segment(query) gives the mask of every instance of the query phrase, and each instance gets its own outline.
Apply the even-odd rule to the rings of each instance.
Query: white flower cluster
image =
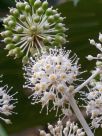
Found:
[[[88,100],[86,108],[86,111],[88,115],[91,115],[92,123],[92,127],[96,128],[101,127],[102,127],[102,79],[98,81],[94,79],[90,82],[91,87],[90,91],[87,95]]]
[[[24,65],[26,83],[25,83],[24,87],[26,88],[30,88],[32,90],[33,94],[32,93],[32,98],[34,102],[31,104],[35,104],[41,102],[42,104],[42,110],[46,105],[47,107],[47,114],[48,112],[49,102],[52,101],[54,106],[53,106],[52,110],[53,109],[57,108],[57,112],[60,107],[65,114],[66,108],[68,109],[69,105],[68,101],[68,97],[66,95],[70,89],[73,84],[75,87],[75,81],[80,81],[81,79],[77,77],[82,73],[80,72],[79,71],[80,65],[78,65],[78,59],[75,53],[72,57],[71,55],[70,57],[71,51],[65,51],[65,49],[57,49],[56,47],[53,49],[49,49],[49,53],[45,52],[39,57],[34,58],[30,58],[30,59],[29,63],[25,66]],[[72,90],[74,90],[73,88]]]
[[[46,131],[41,130],[40,132],[40,136],[63,136],[61,135],[66,136],[85,136],[85,133],[82,129],[78,128],[78,125],[74,123],[72,123],[69,121],[66,122],[66,126],[64,127],[62,123],[63,122],[59,120],[57,123],[57,126],[56,124],[54,128],[51,124],[48,124],[48,127],[49,133],[44,132]]]
[[[16,112],[13,112],[14,107],[15,109],[15,104],[17,103],[17,99],[13,98],[14,97],[16,93],[11,95],[9,94],[12,88],[12,86],[9,90],[7,85],[6,84],[4,87],[0,87],[0,119],[4,121],[5,123],[9,124],[12,122],[8,119],[4,117],[8,117],[9,115],[13,115],[11,114]]]
[[[100,52],[101,50],[101,53],[99,55],[98,53],[96,57],[95,57],[91,55],[88,55],[87,57],[88,61],[89,59],[90,61],[95,59],[96,61],[97,59],[97,63],[95,64],[99,65],[102,64],[101,59],[102,61],[102,44],[101,45],[102,42],[102,34],[100,32],[99,35],[99,40],[101,43],[96,43],[93,39],[89,39],[91,45],[94,45]]]
[[[46,45],[57,45],[59,46],[65,43],[66,43],[66,38],[65,31],[67,30],[64,25],[63,22],[64,18],[60,16],[62,15],[56,10],[52,8],[54,7],[48,8],[48,3],[46,0],[43,2],[42,2],[39,0],[28,0],[31,2],[25,2],[27,1],[21,2],[22,1],[17,2],[16,0],[16,8],[11,8],[10,11],[10,15],[4,18],[3,22],[4,22],[5,31],[4,31],[0,34],[4,37],[4,41],[7,45],[6,44],[6,49],[10,51],[9,52],[8,55],[13,56],[16,58],[23,56],[23,62],[27,61],[30,55],[35,53],[36,48],[38,52]]]
[[[95,57],[91,55],[88,55],[87,59],[91,61],[92,60],[96,60],[96,70],[93,71],[93,75],[95,72],[95,71],[99,70],[98,74],[96,76],[98,75],[98,80],[95,76],[91,81],[90,84],[91,86],[90,91],[87,95],[88,100],[87,104],[86,109],[87,114],[91,114],[92,123],[92,127],[96,128],[101,127],[102,127],[102,44],[101,44],[102,42],[102,35],[100,32],[99,34],[99,40],[101,43],[97,43],[92,39],[90,40],[90,44],[95,46],[100,52],[101,50],[101,52],[99,55],[98,53],[96,57]]]

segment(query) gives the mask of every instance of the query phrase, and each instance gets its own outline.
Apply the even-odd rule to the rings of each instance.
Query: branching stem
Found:
[[[77,117],[81,124],[87,135],[88,136],[94,136],[94,135],[91,130],[83,116],[77,105],[75,100],[72,93],[71,95],[70,93],[70,97],[68,99],[71,106]]]
[[[79,91],[84,87],[95,77],[100,73],[100,69],[97,69],[95,73],[90,76],[87,80],[77,87],[74,91],[75,93]]]

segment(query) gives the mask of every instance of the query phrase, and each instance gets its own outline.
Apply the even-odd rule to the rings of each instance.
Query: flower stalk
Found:
[[[71,106],[77,117],[81,124],[87,135],[88,136],[94,136],[94,135],[91,130],[83,116],[77,105],[75,100],[72,94],[70,94],[70,97],[68,99]]]
[[[76,93],[82,89],[84,87],[95,77],[100,73],[100,69],[97,69],[94,74],[93,74],[84,82],[75,89],[75,93]]]

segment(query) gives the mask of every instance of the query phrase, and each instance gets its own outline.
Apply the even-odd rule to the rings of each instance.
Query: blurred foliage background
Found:
[[[58,5],[56,5],[59,10],[62,14],[62,15],[66,17],[65,23],[67,28],[69,28],[68,33],[67,31],[69,43],[66,44],[67,49],[71,49],[73,52],[77,53],[78,57],[81,57],[80,62],[82,65],[82,70],[88,70],[88,72],[83,76],[86,78],[88,77],[90,73],[89,71],[94,68],[94,62],[88,62],[85,57],[89,54],[95,55],[98,52],[95,48],[90,45],[88,39],[90,38],[94,38],[97,42],[99,32],[102,32],[102,0],[80,0],[77,4],[77,6],[74,6],[72,1],[70,0],[65,0],[68,2]],[[6,58],[7,53],[4,49],[5,46],[2,42],[0,45],[0,74],[2,74],[5,76],[3,77],[4,83],[2,84],[9,84],[9,86],[13,86],[14,87],[12,91],[13,92],[17,91],[20,93],[15,97],[18,97],[18,101],[19,101],[15,110],[18,114],[19,115],[12,115],[11,119],[13,123],[12,125],[8,125],[4,124],[1,120],[0,123],[3,125],[0,128],[0,136],[7,136],[7,134],[2,132],[3,131],[2,127],[3,126],[5,129],[8,134],[9,135],[25,130],[26,128],[30,128],[39,126],[47,124],[49,122],[54,122],[56,119],[54,115],[55,114],[54,112],[49,114],[49,116],[45,116],[46,110],[42,112],[42,114],[39,113],[41,106],[39,105],[32,106],[30,103],[30,100],[28,100],[26,91],[22,88],[22,86],[24,82],[21,60],[13,60],[13,58],[7,57]],[[8,15],[8,7],[10,7],[14,5],[14,0],[0,0],[0,27],[1,31],[3,29],[2,22],[2,17],[6,16],[7,13]],[[102,130],[98,129],[95,136],[101,136]],[[50,4],[54,4],[59,2],[56,0],[49,0]]]

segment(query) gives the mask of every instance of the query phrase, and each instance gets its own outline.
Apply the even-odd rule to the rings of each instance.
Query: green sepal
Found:
[[[27,64],[28,60],[29,60],[28,56],[24,56],[22,60],[22,62],[24,65]]]
[[[15,48],[14,44],[10,43],[12,44],[7,44],[5,48],[6,50],[10,50],[14,48]]]
[[[45,1],[42,3],[42,7],[45,11],[48,7],[48,2],[46,1]]]
[[[7,44],[12,42],[12,38],[10,37],[6,37],[5,39],[4,37],[4,42],[7,43]]]
[[[37,9],[41,6],[42,2],[40,0],[36,0],[34,3],[34,8]]]

